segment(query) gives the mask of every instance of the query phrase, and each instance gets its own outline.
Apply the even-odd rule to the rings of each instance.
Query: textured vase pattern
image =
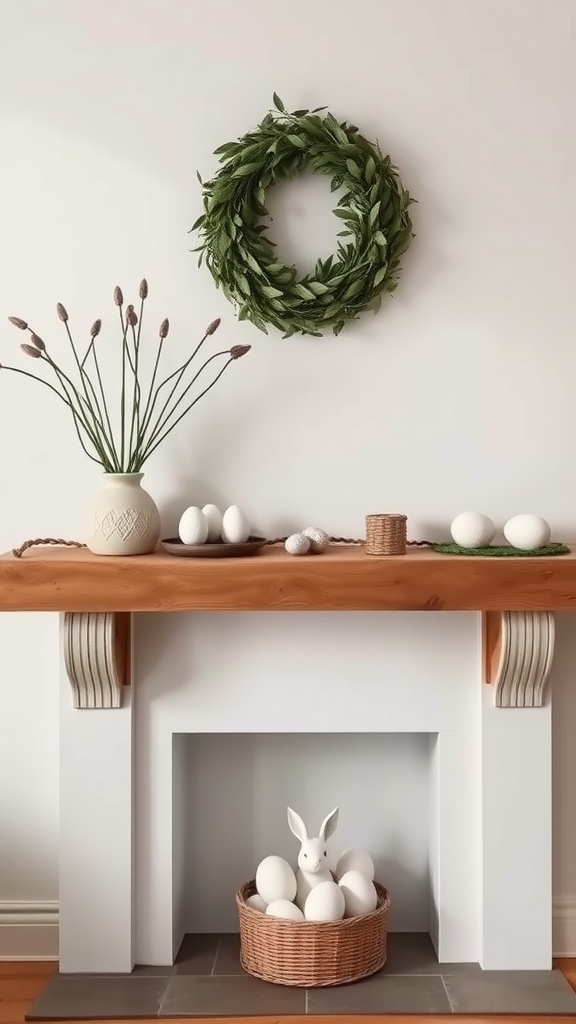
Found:
[[[133,555],[150,553],[156,548],[160,534],[160,518],[158,510],[152,498],[141,486],[142,474],[105,474],[102,488],[93,505],[90,535],[88,546],[93,553],[105,555]]]
[[[151,517],[149,513],[130,508],[125,510],[119,514],[114,510],[110,510],[103,517],[95,516],[94,534],[100,533],[107,541],[116,533],[124,542],[134,538],[140,540],[148,533],[151,523]]]

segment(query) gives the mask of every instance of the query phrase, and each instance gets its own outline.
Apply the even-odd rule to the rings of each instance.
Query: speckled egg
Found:
[[[305,555],[310,551],[311,543],[308,537],[301,533],[297,533],[289,536],[285,542],[285,550],[290,554],[296,556]]]
[[[330,547],[330,539],[328,534],[323,530],[317,527],[307,527],[302,533],[310,540],[310,549],[312,553],[317,554],[323,553]]]
[[[467,548],[476,548],[489,546],[492,542],[496,533],[493,521],[487,516],[481,513],[470,511],[459,514],[452,522],[450,529],[453,540],[457,545]]]

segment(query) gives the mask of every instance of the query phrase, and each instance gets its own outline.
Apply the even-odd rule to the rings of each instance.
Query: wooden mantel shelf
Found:
[[[425,549],[410,550],[404,557],[372,557],[355,547],[335,547],[322,556],[289,557],[281,548],[270,548],[257,555],[239,559],[184,559],[158,553],[147,556],[110,558],[93,555],[84,549],[48,548],[30,549],[19,559],[9,553],[0,556],[0,611],[135,612],[208,611],[420,610],[429,611],[477,610],[482,611],[550,611],[576,608],[576,549],[564,556],[533,558],[485,558],[441,555]]]

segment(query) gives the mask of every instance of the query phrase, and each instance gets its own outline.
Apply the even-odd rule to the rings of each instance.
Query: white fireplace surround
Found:
[[[349,733],[425,733],[433,736],[429,825],[430,931],[440,962],[479,962],[484,969],[550,969],[552,961],[551,824],[551,701],[545,691],[542,706],[499,707],[497,703],[536,703],[550,660],[553,635],[543,622],[521,612],[508,627],[521,630],[522,641],[503,643],[497,685],[485,685],[479,613],[264,613],[147,614],[135,616],[133,686],[124,688],[121,708],[84,710],[73,707],[69,681],[62,658],[61,739],[60,963],[64,972],[125,972],[135,964],[171,964],[184,932],[195,927],[186,917],[185,830],[195,824],[184,821],[180,788],[186,785],[184,734]],[[511,668],[524,679],[521,695],[502,696]],[[346,805],[341,808],[338,843],[346,839]],[[378,808],[378,786],[369,778],[371,808]],[[300,803],[314,809],[313,781]],[[285,807],[278,805],[278,828],[285,832]],[[70,636],[70,621],[61,616],[63,639]],[[402,778],[383,779],[381,785],[401,787]],[[527,627],[541,648],[529,649]],[[210,830],[209,820],[197,825]]]

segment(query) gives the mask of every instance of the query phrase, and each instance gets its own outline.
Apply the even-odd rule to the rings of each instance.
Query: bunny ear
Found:
[[[287,809],[287,814],[289,827],[292,833],[302,842],[306,841],[308,838],[307,830],[303,820],[298,814],[289,807]]]
[[[331,811],[324,820],[321,825],[319,833],[319,837],[322,841],[326,841],[335,832],[338,820],[339,808],[337,807]]]

